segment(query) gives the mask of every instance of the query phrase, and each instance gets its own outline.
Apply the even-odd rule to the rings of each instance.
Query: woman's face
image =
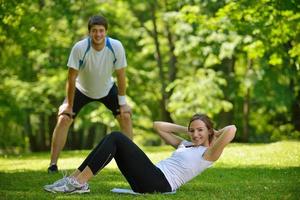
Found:
[[[209,130],[208,130],[206,125],[202,120],[198,119],[193,121],[192,121],[190,125],[189,130],[188,132],[191,138],[192,143],[195,145],[201,145],[208,146],[209,144]]]

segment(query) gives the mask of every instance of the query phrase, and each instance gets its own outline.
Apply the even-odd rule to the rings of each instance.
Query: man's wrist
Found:
[[[118,95],[118,101],[119,105],[125,105],[126,103],[126,96],[124,95]]]

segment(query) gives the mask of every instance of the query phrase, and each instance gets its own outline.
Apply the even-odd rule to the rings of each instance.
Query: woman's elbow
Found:
[[[234,135],[237,129],[235,125],[230,125],[229,130],[230,128],[230,131],[234,133]]]
[[[153,129],[157,131],[160,129],[161,123],[160,121],[154,121],[153,124]]]
[[[237,129],[235,125],[230,125],[228,128],[230,129],[228,130],[230,137],[231,135],[231,140],[229,141],[232,141],[234,139]]]

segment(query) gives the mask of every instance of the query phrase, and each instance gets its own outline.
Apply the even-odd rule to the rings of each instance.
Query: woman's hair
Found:
[[[92,16],[89,20],[88,24],[88,28],[89,32],[91,28],[93,25],[100,25],[104,26],[107,31],[108,29],[108,23],[105,17],[101,16]]]
[[[214,134],[213,123],[210,118],[207,115],[199,113],[194,115],[193,116],[190,120],[189,124],[188,125],[188,130],[190,130],[190,126],[192,122],[196,120],[200,120],[204,122],[210,134],[209,135],[209,143],[211,143]]]

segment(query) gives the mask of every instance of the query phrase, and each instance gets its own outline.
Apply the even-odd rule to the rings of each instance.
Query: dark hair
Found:
[[[104,26],[107,31],[108,29],[108,23],[105,17],[101,16],[94,16],[90,17],[88,24],[88,28],[89,32],[90,30],[93,25],[100,25]]]
[[[214,134],[213,123],[209,117],[207,115],[199,113],[200,114],[197,114],[193,115],[193,116],[190,120],[189,124],[188,125],[188,131],[190,128],[190,126],[192,122],[196,120],[200,120],[204,122],[209,132],[210,132],[209,137],[209,143],[211,143]]]

